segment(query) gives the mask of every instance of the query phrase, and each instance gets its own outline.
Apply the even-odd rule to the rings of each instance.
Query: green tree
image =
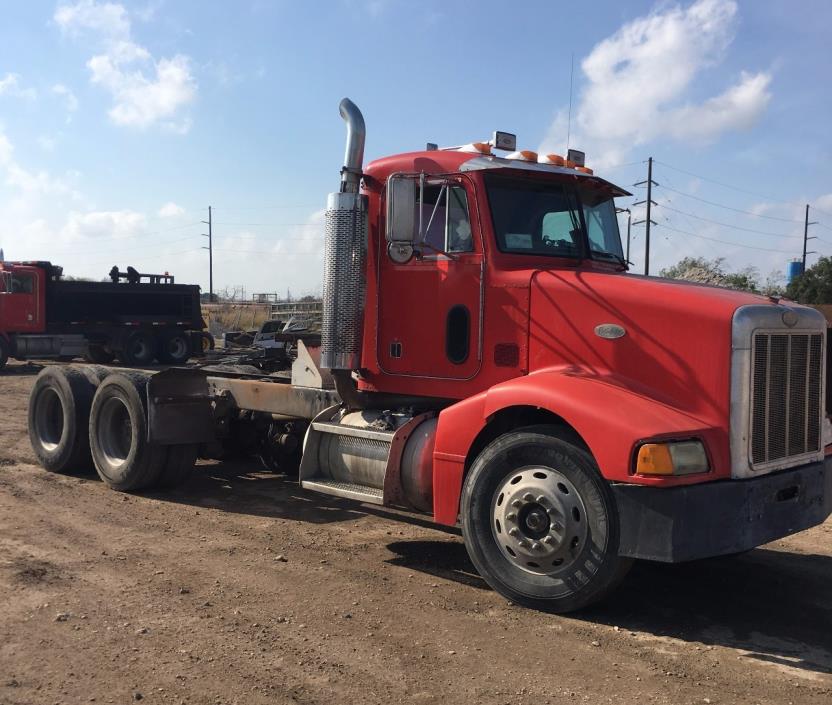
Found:
[[[736,272],[730,272],[726,269],[723,258],[715,258],[711,260],[701,257],[685,257],[673,266],[660,270],[660,276],[667,278],[689,281],[734,289],[759,293],[761,289],[759,273],[756,268],[750,266]],[[765,287],[773,287],[771,275],[766,283]]]
[[[821,304],[832,304],[832,257],[820,257],[818,261],[801,275],[792,280],[786,290],[786,295],[790,298],[804,304],[816,305]]]

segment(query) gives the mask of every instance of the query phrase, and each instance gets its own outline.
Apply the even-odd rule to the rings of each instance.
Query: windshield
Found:
[[[624,262],[613,199],[590,188],[576,189],[569,185],[553,181],[535,180],[491,174],[485,174],[486,186],[498,248],[503,253],[581,258],[588,249],[589,256],[602,260]]]

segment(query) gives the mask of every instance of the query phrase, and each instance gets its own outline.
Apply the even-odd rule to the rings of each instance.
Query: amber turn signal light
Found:
[[[707,472],[709,468],[707,456],[703,444],[699,441],[692,440],[687,441],[664,443],[649,443],[642,445],[639,449],[636,462],[636,473],[643,475],[675,476]]]

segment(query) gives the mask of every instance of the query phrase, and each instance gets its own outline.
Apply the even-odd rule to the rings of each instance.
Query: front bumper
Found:
[[[665,562],[681,562],[740,552],[818,525],[832,514],[832,456],[823,461],[751,479],[718,481],[670,488],[649,487],[629,484],[612,484],[618,508],[621,530],[619,555]]]

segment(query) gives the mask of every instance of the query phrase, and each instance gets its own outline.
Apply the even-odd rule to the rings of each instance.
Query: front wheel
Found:
[[[487,446],[474,462],[465,482],[462,498],[462,525],[465,544],[472,561],[482,577],[498,592],[516,603],[553,612],[568,612],[583,608],[602,599],[621,582],[632,562],[618,556],[619,530],[617,512],[613,496],[591,455],[551,427],[534,427],[505,434]]]

